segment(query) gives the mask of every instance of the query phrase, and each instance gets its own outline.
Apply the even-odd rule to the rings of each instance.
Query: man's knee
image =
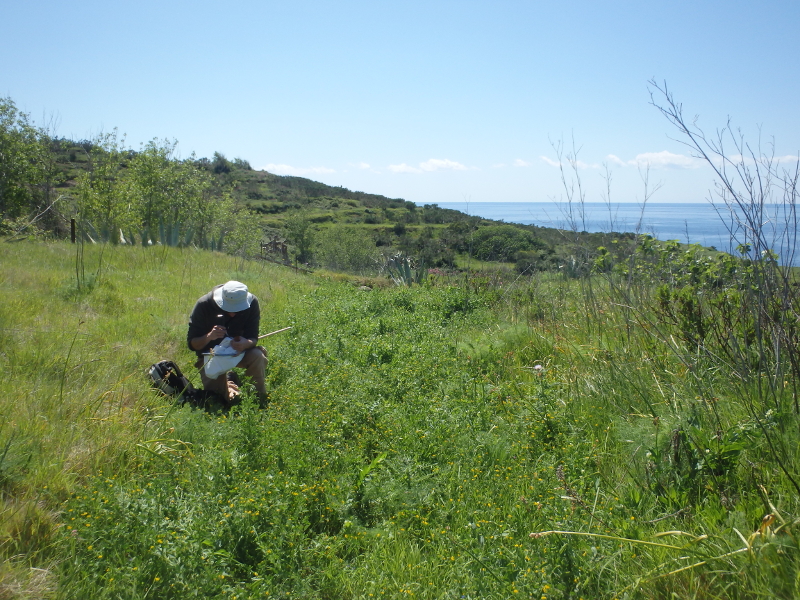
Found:
[[[265,368],[267,363],[266,352],[262,347],[255,347],[246,351],[242,361],[249,366],[251,365],[254,367],[261,367]]]

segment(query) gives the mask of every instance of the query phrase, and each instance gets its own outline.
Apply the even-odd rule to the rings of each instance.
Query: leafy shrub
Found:
[[[558,266],[558,261],[554,251],[550,248],[536,250],[522,251],[515,253],[515,268],[520,273],[530,273],[551,270]]]
[[[533,250],[547,250],[547,246],[533,235],[530,231],[511,225],[495,225],[480,228],[473,234],[472,245],[474,256],[481,260],[486,260],[506,262],[512,262],[517,252]]]
[[[377,270],[379,252],[376,247],[375,241],[367,231],[342,225],[337,225],[320,231],[317,236],[315,255],[318,263],[325,268],[336,271],[342,271],[362,275],[374,274]]]
[[[211,169],[215,174],[219,174],[228,173],[232,170],[232,166],[231,162],[227,160],[225,156],[221,153],[215,152],[211,165]]]

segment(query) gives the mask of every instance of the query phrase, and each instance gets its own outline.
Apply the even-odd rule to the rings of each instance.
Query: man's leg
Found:
[[[246,351],[238,366],[244,369],[247,376],[251,377],[256,388],[259,400],[262,403],[267,401],[267,396],[265,382],[265,372],[267,364],[266,351],[263,347],[255,347]]]
[[[216,394],[226,403],[230,403],[228,388],[228,383],[226,373],[224,373],[214,379],[207,377],[201,361],[198,366],[199,371],[203,388]]]

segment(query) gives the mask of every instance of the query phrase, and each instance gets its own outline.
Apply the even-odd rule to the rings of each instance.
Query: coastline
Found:
[[[565,202],[448,202],[438,204],[443,208],[458,210],[472,216],[513,223],[591,232],[627,232],[649,234],[661,240],[677,240],[683,243],[694,243],[736,254],[736,246],[749,240],[746,231],[739,225],[737,215],[727,208],[705,202],[651,202],[642,207],[640,203],[618,203],[608,204],[600,202],[573,203],[571,207]],[[800,259],[792,253],[794,231],[787,232],[786,223],[788,219],[783,205],[766,205],[764,225],[768,240],[773,240],[773,247],[781,257],[792,256],[791,264],[800,266]]]

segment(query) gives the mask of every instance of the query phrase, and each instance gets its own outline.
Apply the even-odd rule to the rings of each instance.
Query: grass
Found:
[[[89,289],[74,290],[74,248],[64,242],[0,244],[0,317],[7,326],[0,334],[0,401],[6,418],[0,430],[0,490],[2,494],[0,598],[261,598],[273,596],[307,598],[709,598],[794,597],[798,590],[797,497],[771,453],[760,427],[782,428],[789,473],[798,471],[796,415],[752,414],[728,372],[644,332],[645,303],[633,319],[604,279],[570,280],[550,273],[498,285],[487,278],[365,291],[345,280],[306,277],[277,267],[189,249],[106,248],[100,274]],[[185,341],[186,317],[197,297],[230,277],[245,281],[262,301],[262,332],[292,325],[292,331],[268,340],[270,409],[260,411],[249,397],[231,413],[180,408],[148,389],[144,369],[160,358],[174,358],[197,383]],[[86,264],[95,272],[100,249],[87,247]]]

